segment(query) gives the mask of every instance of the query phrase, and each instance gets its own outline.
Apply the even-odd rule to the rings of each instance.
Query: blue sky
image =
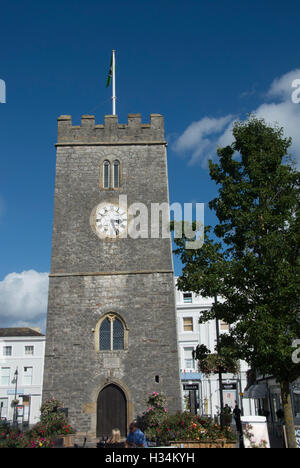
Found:
[[[256,110],[259,115],[278,120],[295,139],[295,151],[300,150],[300,143],[297,139],[300,107],[290,101],[291,80],[300,76],[299,19],[300,5],[293,1],[217,0],[213,1],[189,0],[182,2],[175,0],[144,2],[135,0],[107,2],[98,0],[37,2],[29,1],[2,2],[0,14],[0,78],[6,82],[6,103],[0,104],[0,230],[1,236],[0,295],[9,295],[24,278],[23,272],[31,271],[30,281],[25,289],[27,300],[31,293],[32,274],[49,272],[50,267],[52,222],[57,118],[60,114],[72,114],[73,124],[79,124],[81,114],[95,114],[97,123],[103,123],[103,115],[111,113],[110,91],[105,85],[112,48],[117,50],[117,112],[120,123],[127,123],[127,113],[141,113],[143,121],[148,122],[150,113],[162,113],[165,118],[166,135],[169,142],[168,155],[170,194],[171,202],[209,202],[218,191],[209,178],[206,159],[215,157],[216,144],[230,142],[230,125],[235,118],[245,118],[246,113]],[[8,299],[0,299],[0,320],[10,308]],[[205,224],[214,224],[214,215],[205,209]],[[180,264],[175,260],[175,274],[180,272]],[[12,275],[12,289],[6,275]]]

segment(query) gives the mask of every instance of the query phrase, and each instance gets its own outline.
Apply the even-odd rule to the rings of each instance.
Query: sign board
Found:
[[[183,384],[183,389],[186,390],[198,390],[199,388],[198,384]]]
[[[222,389],[225,390],[236,390],[236,383],[222,383]]]
[[[267,424],[266,417],[262,416],[242,416],[241,419],[243,431],[243,440],[245,448],[270,448],[270,444]]]
[[[17,417],[23,417],[24,413],[24,405],[17,405],[16,407],[17,413]]]
[[[7,391],[7,395],[15,395],[15,389],[8,389]],[[24,393],[24,389],[18,388],[16,394],[19,395],[23,395]]]

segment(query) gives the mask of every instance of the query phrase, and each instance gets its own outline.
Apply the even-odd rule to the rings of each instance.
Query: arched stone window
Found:
[[[111,348],[111,320],[107,317],[102,323],[100,327],[99,345],[99,349],[102,350],[110,350]]]
[[[117,160],[115,160],[113,166],[113,187],[115,188],[119,188],[120,186],[120,162]]]
[[[110,162],[106,160],[103,164],[103,188],[110,188]]]
[[[96,345],[96,350],[103,351],[108,351],[123,350],[127,348],[127,329],[124,323],[121,318],[114,314],[109,314],[102,318],[99,322],[95,331],[96,331],[97,340]]]

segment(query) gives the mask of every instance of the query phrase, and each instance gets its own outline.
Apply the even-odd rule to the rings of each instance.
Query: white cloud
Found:
[[[0,283],[0,327],[16,327],[33,326],[40,327],[44,331],[45,327],[48,293],[48,273],[40,273],[34,270],[31,270],[20,273],[9,273]]]
[[[292,86],[293,81],[300,78],[300,69],[296,69],[274,80],[271,84],[269,89],[265,95],[266,102],[262,103],[258,108],[250,111],[259,118],[264,118],[267,124],[272,125],[277,124],[284,129],[284,135],[287,137],[292,137],[292,145],[290,151],[297,161],[298,166],[300,167],[300,103],[297,104],[292,101],[292,93],[296,90]],[[230,115],[218,118],[205,117],[196,122],[192,122],[183,133],[175,142],[172,147],[177,152],[189,156],[189,164],[194,164],[199,163],[203,166],[207,166],[207,160],[216,158],[216,147],[230,145],[233,141],[232,132],[232,123],[237,119]]]
[[[292,82],[296,79],[300,79],[300,69],[296,69],[289,72],[278,78],[274,79],[268,91],[267,96],[271,97],[280,98],[285,101],[291,101],[291,95],[293,90],[292,86]]]
[[[200,120],[189,125],[182,135],[177,139],[173,145],[174,150],[179,153],[185,153],[189,154],[190,158],[189,164],[193,164],[201,160],[205,164],[215,151],[215,142],[219,136],[223,134],[224,130],[233,119],[232,115],[227,115],[227,116],[216,118],[205,117]]]

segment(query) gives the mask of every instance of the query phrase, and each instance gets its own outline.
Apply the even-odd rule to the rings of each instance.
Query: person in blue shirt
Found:
[[[136,423],[137,422],[132,422],[129,427],[129,432],[125,445],[126,448],[136,447],[143,448],[147,448],[148,444],[146,438],[144,434],[138,427]]]

